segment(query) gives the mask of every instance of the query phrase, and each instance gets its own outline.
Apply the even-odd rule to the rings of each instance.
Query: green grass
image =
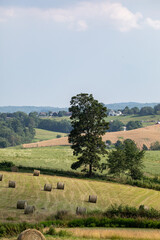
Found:
[[[59,210],[67,210],[71,213],[75,214],[76,208],[78,206],[82,206],[87,208],[87,211],[91,211],[95,210],[104,211],[112,204],[120,205],[120,204],[133,206],[137,207],[142,204],[152,207],[160,210],[160,192],[152,190],[135,187],[114,183],[110,183],[88,180],[72,178],[52,176],[42,175],[38,177],[34,177],[32,173],[22,173],[0,172],[4,174],[4,178],[2,182],[0,182],[0,221],[4,221],[10,218],[15,221],[37,221],[45,219],[48,216],[55,213]],[[29,205],[35,205],[36,209],[36,213],[32,217],[24,214],[24,210],[16,210],[16,204],[18,200],[26,200]],[[89,203],[88,198],[90,194],[97,195],[98,199],[96,204]],[[43,191],[44,186],[47,182],[48,183],[52,184],[53,188],[52,192],[47,192]],[[65,183],[65,190],[57,190],[56,188],[58,180]],[[8,180],[16,181],[16,189],[8,188]]]
[[[39,148],[21,149],[20,147],[14,148],[10,148],[0,149],[0,161],[13,161],[16,165],[20,165],[32,167],[39,167],[57,169],[70,170],[70,166],[73,161],[77,158],[73,157],[73,156],[71,148],[67,146],[57,146],[55,147],[45,147]]]
[[[159,175],[160,177],[160,151],[147,151],[145,154],[144,161],[145,169],[144,169],[146,173],[153,175]]]
[[[37,142],[47,140],[54,139],[58,136],[56,135],[61,135],[61,137],[67,136],[67,135],[66,133],[56,132],[45,130],[36,128],[36,130],[35,128],[36,134],[33,140],[33,142]]]
[[[10,148],[0,149],[0,161],[11,161],[17,165],[22,165],[28,167],[38,167],[54,169],[69,171],[71,171],[70,165],[76,160],[76,158],[73,154],[72,149],[68,146],[54,146],[52,147],[45,147],[37,148],[23,149],[19,147],[14,147]],[[160,177],[160,151],[147,151],[145,154],[144,160],[144,164],[145,168],[144,169],[145,173],[152,175],[159,175]],[[103,157],[103,162],[105,162],[106,156],[104,159]],[[76,170],[79,171],[81,170]]]
[[[150,126],[150,125],[154,125],[156,121],[157,122],[159,119],[160,121],[160,115],[152,115],[144,116],[134,115],[130,115],[128,116],[108,116],[106,119],[107,121],[116,120],[122,121],[125,125],[126,124],[130,121],[144,121],[143,123],[143,127]]]

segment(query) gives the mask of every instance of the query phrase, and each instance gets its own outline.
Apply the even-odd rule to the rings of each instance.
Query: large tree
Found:
[[[71,124],[73,128],[69,135],[69,141],[72,145],[73,153],[74,155],[78,156],[78,160],[71,165],[71,169],[76,169],[83,166],[82,171],[88,172],[90,176],[94,170],[95,172],[97,169],[101,169],[102,165],[100,163],[101,158],[100,155],[105,155],[107,152],[105,143],[102,141],[102,137],[105,133],[108,128],[108,124],[105,119],[107,116],[107,110],[105,106],[93,98],[92,94],[81,93],[75,96],[73,96],[70,102],[71,106],[68,110],[72,113],[71,120]]]

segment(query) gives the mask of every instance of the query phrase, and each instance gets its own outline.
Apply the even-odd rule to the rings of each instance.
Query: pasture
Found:
[[[114,183],[100,182],[101,181],[79,179],[53,176],[41,175],[38,177],[33,176],[33,174],[25,173],[0,172],[4,174],[3,181],[0,182],[0,221],[26,221],[31,222],[43,220],[48,216],[54,214],[59,210],[66,210],[75,215],[76,207],[79,206],[86,207],[88,212],[97,210],[104,211],[112,204],[120,205],[120,204],[138,207],[143,204],[160,210],[160,192],[152,190]],[[29,205],[35,205],[37,211],[32,215],[25,215],[23,209],[16,209],[17,200],[26,200]],[[98,199],[96,204],[87,202],[89,195],[97,195]],[[66,183],[63,191],[56,188],[58,181]],[[44,191],[44,184],[52,184],[53,190],[49,192]],[[16,181],[16,188],[8,188],[8,180]]]
[[[76,160],[76,156],[73,156],[73,152],[71,148],[68,146],[52,146],[52,147],[30,148],[23,149],[23,148],[18,147],[14,147],[10,148],[0,149],[0,161],[12,161],[16,166],[21,165],[27,167],[33,167],[38,168],[40,167],[45,168],[62,170],[69,171],[73,171],[70,167],[72,163]],[[150,175],[159,175],[160,177],[160,151],[146,151],[144,159],[144,172]],[[103,158],[101,159],[104,163],[107,156]],[[103,172],[106,173],[106,171]],[[79,171],[81,170],[76,170]]]
[[[66,133],[56,132],[46,130],[35,128],[36,134],[33,140],[33,142],[37,142],[47,140],[53,139],[57,138],[57,135],[61,135],[61,137],[64,137],[68,135]]]

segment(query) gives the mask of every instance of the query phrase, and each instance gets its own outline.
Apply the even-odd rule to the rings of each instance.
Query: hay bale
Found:
[[[89,202],[94,203],[98,202],[97,201],[97,196],[95,195],[89,195]]]
[[[28,205],[25,209],[24,214],[33,214],[35,211],[35,206]]]
[[[38,170],[34,170],[33,175],[34,176],[39,176],[40,175],[40,171]]]
[[[44,191],[51,191],[52,189],[52,184],[45,184],[44,187]]]
[[[0,180],[1,182],[3,178],[3,174],[0,174]]]
[[[76,209],[76,213],[77,215],[81,215],[86,214],[86,208],[81,207],[77,207]]]
[[[63,191],[64,187],[64,183],[60,182],[58,182],[57,185],[57,189],[62,189]]]
[[[17,209],[25,209],[26,208],[28,204],[27,201],[23,200],[19,200],[17,203]]]
[[[11,169],[12,172],[18,172],[19,170],[17,166],[12,166]]]
[[[16,182],[14,181],[9,181],[9,183],[8,187],[11,188],[15,188],[16,186]]]
[[[17,240],[46,240],[43,234],[39,231],[35,229],[28,229],[24,231],[18,236]]]

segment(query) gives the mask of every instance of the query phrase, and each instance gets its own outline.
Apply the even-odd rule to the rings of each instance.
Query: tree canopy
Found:
[[[141,178],[143,174],[142,172],[143,166],[143,159],[145,151],[143,150],[139,150],[134,141],[130,139],[126,139],[125,141],[117,146],[116,145],[116,149],[109,153],[108,158],[108,162],[107,164],[109,169],[109,173],[111,174],[115,174],[119,175],[121,173],[127,174],[128,175],[135,179]]]
[[[69,141],[72,145],[73,153],[74,155],[78,156],[78,160],[71,165],[71,169],[76,169],[83,166],[82,171],[88,172],[90,176],[94,170],[95,171],[102,168],[102,166],[100,163],[101,157],[100,159],[100,154],[105,155],[107,152],[105,144],[102,140],[102,137],[105,133],[108,128],[108,124],[105,119],[107,116],[107,110],[105,106],[93,98],[92,94],[81,93],[75,96],[73,96],[70,102],[71,106],[68,110],[72,113],[71,120],[71,124],[73,128],[69,135]]]

